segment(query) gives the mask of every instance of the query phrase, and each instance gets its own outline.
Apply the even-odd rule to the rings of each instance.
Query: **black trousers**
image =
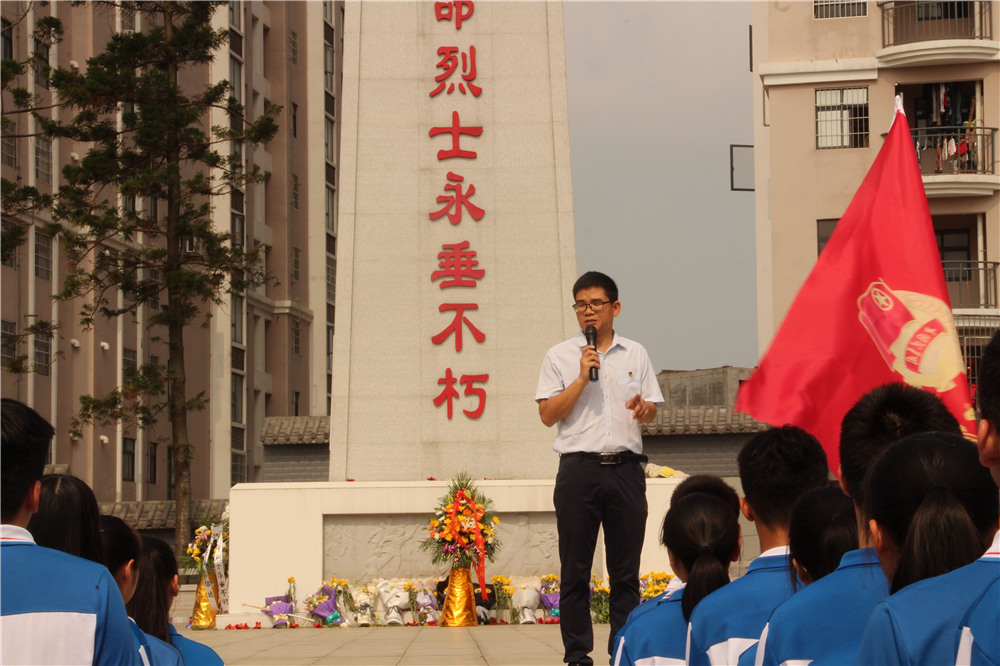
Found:
[[[647,512],[644,471],[639,463],[601,465],[599,461],[565,456],[560,461],[554,492],[561,566],[560,581],[560,626],[567,663],[592,664],[593,630],[590,614],[590,580],[599,527],[603,524],[610,591],[610,633],[608,651],[612,653],[614,636],[623,625],[628,615],[639,603],[639,569]]]

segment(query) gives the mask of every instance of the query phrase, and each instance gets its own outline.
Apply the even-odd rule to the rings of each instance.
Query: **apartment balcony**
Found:
[[[998,261],[943,261],[943,267],[952,310],[997,310],[1000,306],[1000,298],[998,298]]]
[[[988,62],[1000,59],[1000,44],[993,36],[993,4],[990,0],[914,1],[890,0],[878,3],[882,12],[882,49],[875,54],[880,67],[895,67],[965,63]]]
[[[934,126],[911,129],[927,196],[932,198],[976,196],[991,196],[1000,190],[1000,176],[996,172],[996,147],[995,143],[997,128],[958,126]]]

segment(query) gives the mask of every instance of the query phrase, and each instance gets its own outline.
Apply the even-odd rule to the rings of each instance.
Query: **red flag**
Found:
[[[883,383],[902,382],[937,393],[960,423],[967,437],[975,438],[976,426],[963,360],[922,180],[905,114],[899,109],[884,145],[797,296],[756,372],[740,388],[736,410],[773,425],[795,424],[817,437],[825,449],[831,470],[838,471],[840,423],[845,413],[867,392]]]

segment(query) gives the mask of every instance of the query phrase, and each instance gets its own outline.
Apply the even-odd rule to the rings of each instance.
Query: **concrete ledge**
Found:
[[[416,542],[423,538],[422,525],[447,489],[447,480],[437,481],[359,482],[237,484],[230,492],[231,529],[230,560],[230,617],[220,616],[220,624],[247,621],[244,616],[259,618],[260,613],[244,605],[261,606],[265,597],[284,593],[288,577],[295,576],[300,599],[312,593],[328,577],[362,566],[356,552],[388,553],[394,557],[382,577],[426,577],[431,557],[416,549]],[[532,576],[560,570],[554,534],[553,479],[480,480],[475,483],[493,501],[501,519],[497,534],[504,544],[497,565],[487,565],[487,575]],[[659,527],[679,479],[647,479],[648,517],[640,571],[669,571],[666,553],[659,543]],[[326,543],[340,531],[360,528],[366,536],[349,539],[356,550],[352,553]],[[600,536],[593,570],[598,576],[606,576],[602,540]],[[534,527],[547,526],[542,533]]]

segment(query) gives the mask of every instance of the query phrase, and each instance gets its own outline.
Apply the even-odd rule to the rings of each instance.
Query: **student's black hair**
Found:
[[[812,583],[835,570],[844,554],[858,547],[857,523],[853,503],[836,484],[807,491],[793,504],[789,526],[789,555],[806,571]],[[800,584],[796,572],[791,570],[793,590]]]
[[[178,574],[177,560],[171,547],[161,539],[147,535],[142,535],[142,551],[139,561],[139,578],[135,593],[126,606],[128,614],[145,633],[170,643],[169,620],[169,612],[171,601],[168,590],[174,576]]]
[[[61,551],[102,564],[106,564],[100,534],[100,513],[94,493],[84,481],[71,475],[49,474],[41,477],[41,488],[38,511],[31,516],[27,528],[38,545]]]
[[[1000,331],[997,331],[983,350],[979,365],[976,398],[980,418],[987,420],[996,428],[1000,428]]]
[[[685,620],[689,619],[692,611],[703,598],[729,582],[728,570],[733,554],[739,549],[739,534],[738,519],[725,500],[709,493],[693,493],[672,502],[664,520],[662,542],[688,571],[688,578],[681,601],[682,610]]]
[[[697,474],[688,477],[681,481],[674,490],[671,496],[671,503],[675,502],[688,495],[698,492],[712,494],[727,502],[738,516],[740,511],[738,493],[719,476],[704,474]]]
[[[816,438],[800,428],[790,425],[773,427],[757,434],[742,447],[737,458],[740,479],[746,501],[752,508],[756,518],[769,527],[786,527],[789,523],[791,507],[804,492],[825,485],[828,480],[828,465],[826,455]]]
[[[142,542],[139,533],[131,527],[120,518],[109,515],[100,515],[100,535],[105,557],[105,565],[113,576],[117,577],[119,571],[132,559],[138,566],[142,550]]]
[[[898,549],[899,554],[895,572],[891,580],[890,592],[894,593],[914,582],[946,573],[977,560],[987,547],[1000,519],[1000,495],[987,468],[979,464],[977,448],[960,436],[948,433],[919,433],[902,439],[885,452],[873,469],[866,482],[868,514]]]
[[[21,402],[4,397],[0,402],[0,521],[7,523],[15,519],[26,497],[43,473],[50,442],[54,433],[54,428],[34,410]]]
[[[618,288],[614,280],[610,277],[602,273],[595,271],[590,271],[580,276],[574,284],[572,291],[572,297],[575,299],[578,292],[585,289],[594,288],[603,288],[608,299],[613,303],[618,301]]]
[[[901,383],[891,383],[877,387],[863,396],[842,418],[839,450],[841,475],[852,500],[863,509],[865,508],[864,485],[865,476],[891,444],[911,434],[939,431],[961,434],[960,425],[941,400],[935,394]]]

